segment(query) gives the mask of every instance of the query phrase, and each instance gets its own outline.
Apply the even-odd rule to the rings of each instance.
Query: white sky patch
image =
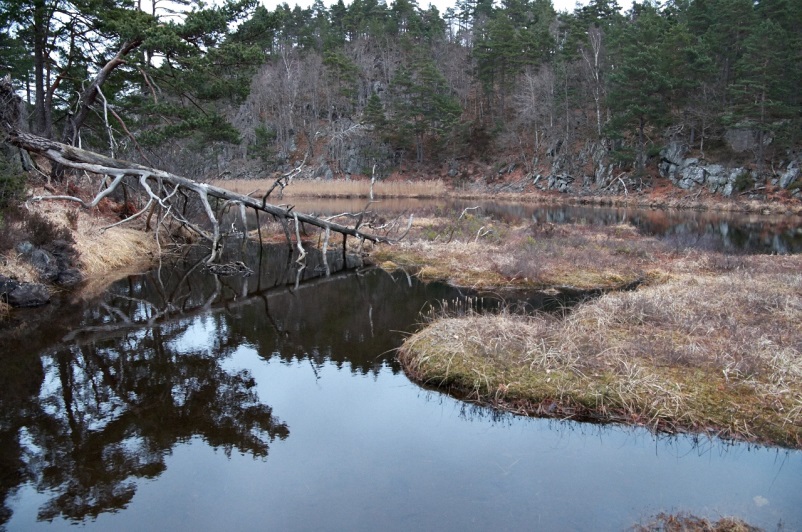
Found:
[[[154,1],[156,6],[156,15],[162,18],[173,18],[178,22],[181,18],[181,14],[192,9],[192,5],[182,5],[171,0],[140,0],[141,9],[146,12],[152,12]],[[270,11],[275,11],[276,7],[285,3],[292,9],[297,5],[303,8],[311,7],[315,0],[260,0],[260,4]],[[578,7],[586,6],[590,0],[551,0],[556,12],[571,12]],[[425,10],[431,5],[435,5],[442,16],[449,7],[456,8],[456,0],[418,0],[419,7]],[[633,0],[617,0],[624,13],[631,8]],[[205,5],[222,4],[220,0],[204,0]],[[323,0],[324,5],[329,7],[337,2],[337,0]],[[353,0],[343,0],[346,6],[350,5]],[[393,0],[384,0],[385,4],[392,5]],[[498,5],[500,0],[495,0]]]
[[[210,353],[212,348],[215,344],[215,337],[227,334],[227,332],[222,324],[216,323],[212,316],[201,316],[193,319],[190,325],[180,335],[170,342],[171,346],[178,346],[178,350],[182,352],[195,352],[200,353],[205,352]]]

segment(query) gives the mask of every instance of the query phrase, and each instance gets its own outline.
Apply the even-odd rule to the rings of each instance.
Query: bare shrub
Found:
[[[72,234],[68,228],[58,225],[43,215],[36,211],[30,211],[24,220],[24,224],[25,230],[30,241],[37,246],[43,246],[57,240],[61,240],[67,242],[74,242]]]
[[[0,218],[0,252],[13,249],[22,237],[21,232],[22,220],[25,212],[17,208],[9,208],[5,210]]]

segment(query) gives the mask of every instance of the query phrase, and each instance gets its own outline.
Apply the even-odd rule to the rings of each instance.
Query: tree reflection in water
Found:
[[[51,497],[39,510],[40,520],[82,520],[125,507],[134,497],[138,479],[156,477],[165,470],[165,458],[175,446],[197,437],[228,454],[234,451],[265,458],[272,441],[289,437],[289,430],[257,396],[250,372],[230,370],[226,361],[244,344],[265,360],[277,357],[286,362],[307,357],[314,371],[327,360],[358,373],[378,372],[386,364],[400,371],[388,354],[404,336],[399,329],[415,323],[425,302],[456,298],[458,291],[444,286],[413,283],[406,277],[382,273],[324,277],[318,256],[309,249],[306,268],[300,271],[286,246],[263,248],[251,246],[232,258],[252,265],[267,264],[251,277],[218,277],[202,271],[195,260],[118,282],[98,301],[63,309],[43,327],[41,337],[21,339],[17,358],[0,352],[6,373],[0,372],[0,445],[0,497],[4,501],[25,482]],[[334,251],[328,260],[332,273],[345,268],[347,261]],[[8,508],[0,516],[0,525],[11,517]]]
[[[247,371],[230,373],[223,369],[217,356],[209,352],[179,353],[170,347],[178,344],[172,341],[185,330],[187,323],[172,323],[167,326],[129,333],[117,339],[60,348],[42,358],[45,370],[44,383],[33,418],[26,428],[29,474],[39,490],[47,490],[55,494],[39,512],[39,518],[50,520],[59,516],[80,520],[110,510],[123,508],[133,497],[136,489],[135,478],[153,478],[165,470],[164,458],[175,444],[200,435],[210,446],[223,449],[228,456],[233,449],[259,457],[267,456],[270,441],[288,438],[289,428],[274,417],[270,407],[261,403],[253,389],[255,382]]]
[[[221,365],[230,351],[218,335],[208,345],[193,348],[181,340],[215,303],[225,305],[234,293],[247,293],[247,280],[224,280],[208,274],[193,277],[187,273],[199,271],[197,260],[182,267],[156,271],[116,285],[102,300],[82,309],[64,305],[64,316],[41,328],[42,339],[18,338],[1,354],[4,367],[0,381],[0,526],[12,517],[7,498],[28,481],[40,492],[53,495],[39,510],[39,520],[67,519],[80,520],[125,507],[136,493],[136,479],[158,477],[165,469],[165,457],[175,445],[199,436],[211,446],[229,455],[234,450],[258,458],[267,456],[270,442],[289,437],[289,427],[273,416],[271,407],[260,402],[255,390],[255,382],[248,371],[228,371]],[[61,335],[62,341],[38,354],[30,347],[51,344]],[[288,283],[283,274],[274,284]]]

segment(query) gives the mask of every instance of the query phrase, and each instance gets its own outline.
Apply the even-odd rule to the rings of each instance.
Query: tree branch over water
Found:
[[[296,212],[289,208],[266,203],[265,198],[260,200],[164,171],[130,162],[112,158],[13,129],[8,132],[6,141],[15,146],[43,156],[66,167],[114,177],[112,184],[88,202],[74,196],[34,196],[31,201],[56,200],[66,200],[78,202],[86,208],[94,207],[120,184],[125,176],[137,177],[143,190],[151,200],[164,209],[165,213],[202,236],[212,243],[212,252],[207,262],[214,262],[222,252],[220,224],[209,202],[210,197],[234,203],[273,215],[286,225],[290,220],[337,232],[343,235],[379,243],[389,243],[393,241],[388,237],[362,232],[358,226],[350,227],[310,215]],[[211,227],[211,232],[178,216],[172,207],[171,198],[179,188],[185,191],[193,192],[202,205]],[[174,186],[173,192],[167,196],[163,191],[165,184]],[[131,221],[136,215],[126,219]]]

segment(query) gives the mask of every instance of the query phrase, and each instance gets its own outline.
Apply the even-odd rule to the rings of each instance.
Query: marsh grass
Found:
[[[510,226],[479,214],[466,214],[460,218],[439,216],[417,220],[409,237],[399,244],[377,250],[373,259],[380,263],[391,263],[414,271],[424,280],[443,280],[455,285],[478,288],[499,287],[542,288],[559,287],[570,290],[590,290],[619,288],[648,279],[668,249],[655,239],[640,237],[634,228],[626,226],[601,227],[573,225],[530,224],[519,226]]]
[[[370,179],[352,180],[323,180],[295,179],[283,191],[283,197],[340,198],[368,198],[370,193]],[[385,197],[432,198],[445,196],[447,191],[444,183],[441,179],[430,181],[377,181],[374,185],[374,194],[376,198]],[[216,180],[211,183],[241,194],[254,194],[259,197],[272,187],[275,179],[259,179],[255,180],[236,179],[232,180]],[[278,189],[271,196],[278,196]]]
[[[645,425],[657,431],[709,433],[729,438],[802,448],[802,289],[799,259],[794,259],[792,268],[781,271],[743,271],[704,275],[678,275],[666,282],[632,291],[609,293],[581,304],[563,318],[546,314],[523,316],[506,313],[439,318],[407,340],[399,351],[399,359],[412,378],[430,385],[447,388],[468,399],[518,413]]]

